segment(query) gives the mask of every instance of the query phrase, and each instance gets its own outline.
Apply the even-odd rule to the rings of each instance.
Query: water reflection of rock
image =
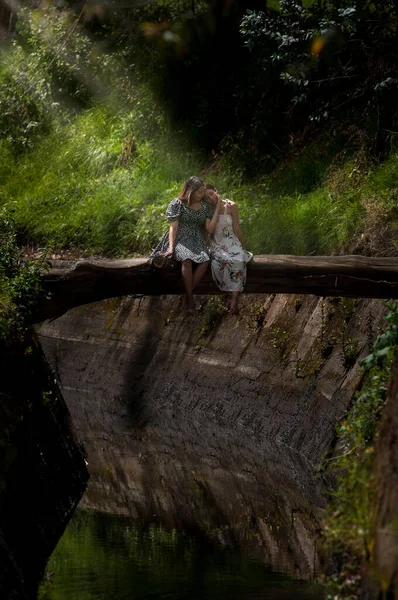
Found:
[[[339,330],[344,323],[345,339],[356,339],[358,349],[365,355],[370,319],[376,329],[384,311],[381,301],[353,301],[341,311],[337,301],[320,303],[316,297],[279,296],[244,299],[239,319],[223,319],[203,336],[203,319],[183,319],[176,297],[111,300],[75,309],[52,323],[45,323],[40,332],[42,345],[60,380],[62,391],[72,414],[77,431],[87,450],[92,482],[82,504],[172,526],[198,527],[227,544],[238,544],[248,552],[272,564],[274,568],[306,578],[320,565],[316,548],[317,522],[325,505],[316,468],[334,438],[336,420],[345,412],[361,377],[358,367],[343,369],[341,349],[336,341],[323,357],[319,340]]]
[[[253,445],[238,442],[234,433],[226,430],[221,434],[203,426],[200,432],[197,424],[189,439],[180,436],[177,430],[172,433],[145,427],[144,431],[126,434],[109,434],[102,440],[91,438],[85,442],[92,460],[90,467],[91,479],[89,489],[82,501],[84,507],[131,516],[139,521],[164,523],[167,527],[199,529],[226,545],[237,546],[252,557],[270,563],[275,569],[303,578],[309,577],[319,566],[319,556],[316,548],[317,532],[317,521],[325,504],[319,480],[304,460],[285,448],[281,451],[276,444],[264,447],[260,453]]]

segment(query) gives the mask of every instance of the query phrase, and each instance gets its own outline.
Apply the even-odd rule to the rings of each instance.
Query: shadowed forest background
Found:
[[[45,245],[58,252],[68,249],[77,254],[119,256],[147,254],[165,228],[164,210],[189,175],[197,174],[218,187],[223,196],[238,202],[247,246],[255,253],[329,254],[350,253],[392,255],[397,253],[397,53],[398,11],[393,2],[343,0],[335,2],[260,1],[242,2],[235,0],[132,2],[57,2],[26,2],[15,13],[15,5],[2,4],[1,15],[3,27],[0,67],[0,204],[13,209],[20,242],[33,249]]]

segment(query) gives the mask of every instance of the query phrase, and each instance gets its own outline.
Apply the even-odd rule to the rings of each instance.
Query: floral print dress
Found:
[[[232,216],[227,214],[227,208],[230,201],[226,199],[226,203],[224,214],[219,215],[216,227],[212,235],[209,247],[211,255],[211,266],[213,279],[217,285],[221,290],[226,292],[243,291],[246,280],[246,263],[252,259],[253,254],[245,250],[234,233]]]
[[[182,200],[175,198],[169,205],[166,212],[166,216],[170,222],[178,220],[178,228],[176,236],[173,258],[179,262],[189,259],[196,263],[202,263],[211,260],[205,243],[204,234],[206,219],[211,219],[213,215],[213,208],[207,203],[202,200],[200,209],[195,210],[186,205]],[[169,231],[167,231],[161,239],[159,243],[150,256],[153,257],[168,251],[169,247]]]

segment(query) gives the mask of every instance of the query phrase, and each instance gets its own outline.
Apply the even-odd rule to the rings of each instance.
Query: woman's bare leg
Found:
[[[193,299],[193,280],[192,265],[192,261],[188,259],[182,262],[182,275],[185,289],[185,293],[186,305],[188,312],[193,313],[195,312],[195,307]]]
[[[231,294],[231,298],[230,313],[232,314],[236,314],[239,312],[238,303],[239,292],[232,292]]]
[[[209,263],[209,261],[208,261],[204,263],[200,263],[195,270],[193,275],[192,290],[194,290],[197,286],[203,277],[208,267]]]

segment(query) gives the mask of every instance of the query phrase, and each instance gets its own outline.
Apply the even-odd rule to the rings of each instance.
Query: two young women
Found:
[[[178,197],[169,204],[166,215],[170,222],[170,228],[151,255],[171,256],[181,264],[185,292],[184,299],[184,308],[192,315],[195,311],[193,292],[205,273],[211,259],[212,277],[220,289],[231,294],[230,312],[234,314],[238,312],[238,295],[243,289],[246,279],[246,264],[253,256],[245,250],[239,223],[238,207],[232,202],[221,198],[215,187],[205,183],[198,177],[192,176],[185,183]],[[204,234],[205,230],[211,235],[209,249],[207,249]],[[197,265],[194,270],[193,264]]]

